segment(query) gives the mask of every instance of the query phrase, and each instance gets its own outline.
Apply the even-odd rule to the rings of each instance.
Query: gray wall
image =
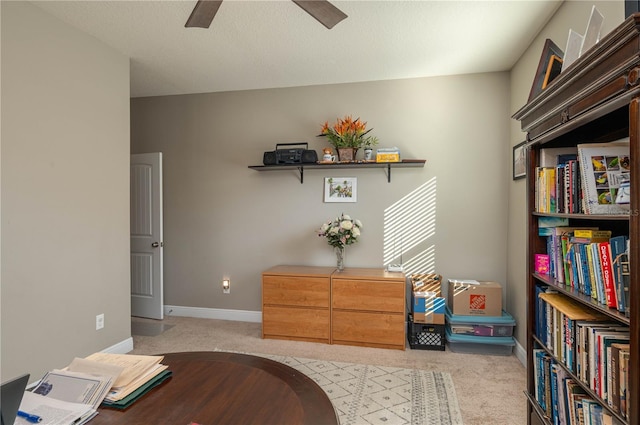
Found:
[[[82,357],[130,339],[129,252],[129,60],[95,39],[70,27],[26,2],[3,2],[1,6],[2,99],[1,110],[1,233],[1,380],[29,371],[33,381],[50,369],[64,367],[76,356]],[[95,315],[105,313],[105,329],[95,331]]]
[[[587,2],[583,1],[565,1],[550,21],[543,29],[517,63],[512,69],[510,91],[511,104],[510,109],[512,114],[522,107],[527,101],[546,38],[550,38],[560,49],[564,50],[570,28],[584,35],[593,4],[604,16],[602,35],[607,34],[624,20],[624,1],[614,1]],[[524,324],[516,329],[517,339],[524,347],[526,335],[525,321],[526,317],[526,234],[527,227],[526,216],[526,181],[522,179],[512,182],[509,187],[509,207],[508,269],[507,273],[510,284],[507,294],[507,304],[516,317],[517,323]],[[511,120],[511,147],[525,140],[525,134],[520,131],[520,122]]]
[[[326,241],[317,237],[315,231],[325,221],[343,212],[361,220],[364,225],[360,242],[347,248],[346,267],[383,267],[384,211],[424,186],[435,185],[435,202],[419,206],[417,213],[405,208],[411,235],[429,227],[412,222],[425,210],[434,209],[435,231],[413,248],[405,247],[404,264],[417,255],[434,253],[432,260],[420,265],[419,271],[440,273],[446,278],[471,278],[495,280],[506,286],[507,196],[510,171],[509,130],[509,73],[494,73],[365,83],[131,99],[132,153],[162,151],[164,163],[165,305],[261,311],[260,272],[276,264],[335,266],[335,257]],[[306,170],[302,185],[295,171],[259,172],[247,168],[262,163],[263,151],[273,150],[277,143],[304,141],[319,152],[328,143],[317,136],[322,124],[347,114],[362,118],[380,139],[380,146],[399,146],[404,157],[427,159],[425,168],[393,169],[391,183],[387,183],[384,170]],[[323,178],[328,177],[357,177],[357,203],[323,203]],[[231,294],[223,296],[220,283],[224,275],[231,278]]]

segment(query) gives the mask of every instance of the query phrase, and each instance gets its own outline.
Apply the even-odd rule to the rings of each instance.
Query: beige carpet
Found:
[[[266,340],[261,338],[261,323],[252,323],[178,317],[167,317],[163,322],[133,318],[133,322],[154,323],[165,330],[155,336],[133,335],[134,343],[133,354],[154,354],[185,351],[224,350],[298,357],[332,361],[447,372],[452,376],[464,425],[515,425],[526,424],[526,404],[523,392],[526,386],[525,369],[514,356],[490,356],[455,353],[448,351],[402,350],[394,350],[322,344],[292,341]]]

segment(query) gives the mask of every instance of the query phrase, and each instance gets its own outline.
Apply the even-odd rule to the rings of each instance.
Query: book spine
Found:
[[[614,412],[619,413],[620,411],[620,404],[619,385],[620,387],[619,379],[620,375],[619,368],[619,363],[620,347],[614,344],[611,348],[611,367],[610,369],[611,373],[611,377],[610,381],[611,385],[611,397],[608,399],[608,403]]]
[[[551,391],[551,376],[550,378],[551,370],[551,364],[553,360],[550,356],[543,357],[544,371],[544,409],[547,417],[551,417],[552,408]]]
[[[597,300],[600,292],[601,292],[602,280],[600,277],[601,276],[600,267],[600,262],[599,258],[598,247],[594,244],[589,244],[589,249],[591,249],[591,252],[593,264],[593,274],[592,279],[593,281],[591,289],[591,298]]]
[[[611,251],[609,242],[603,242],[598,244],[600,256],[600,262],[602,270],[602,276],[604,285],[607,306],[613,308],[617,308],[617,298],[615,292],[615,286],[613,280],[613,271],[611,263]]]
[[[624,418],[628,418],[629,412],[629,406],[627,402],[627,394],[629,370],[628,364],[629,362],[629,351],[621,351],[619,361],[621,364],[620,371],[621,369],[620,384],[620,413]]]
[[[621,263],[622,259],[622,254],[624,253],[626,246],[626,242],[627,236],[622,235],[622,236],[611,237],[610,243],[612,255],[611,258],[612,260],[613,276],[616,291],[618,311],[623,312],[625,311],[625,303],[626,303],[623,284]]]
[[[550,365],[551,396],[551,406],[552,404],[551,415],[552,423],[555,425],[559,425],[558,406],[558,373],[557,373],[559,366],[554,363]]]
[[[556,178],[555,182],[556,190],[555,188],[556,198],[556,211],[559,213],[565,213],[564,202],[564,164],[557,164],[556,169]]]
[[[613,407],[613,380],[618,374],[613,372],[613,355],[614,347],[607,347],[607,380],[606,384],[607,388],[607,395],[606,400],[609,407]]]
[[[565,316],[565,343],[566,351],[565,364],[574,374],[576,373],[575,358],[575,326],[574,321],[569,318],[570,317]]]
[[[595,275],[594,260],[593,255],[592,244],[587,244],[589,245],[585,245],[585,250],[587,258],[588,272],[588,277],[585,281],[584,295],[591,296],[592,292],[592,288],[594,288],[596,283],[595,280]]]
[[[561,236],[562,256],[562,271],[564,275],[562,281],[566,285],[571,285],[571,279],[570,275],[571,271],[571,263],[569,257],[568,258],[570,245],[568,235],[564,234]]]
[[[625,306],[625,314],[628,318],[630,315],[629,299],[630,276],[630,271],[628,257],[628,253],[624,253],[622,258],[621,265],[621,272],[623,285],[623,289],[625,300],[627,300]]]
[[[569,162],[564,164],[564,173],[563,171],[564,180],[563,184],[564,190],[564,213],[571,213],[572,211],[571,204],[572,200],[570,190],[571,192],[570,177],[570,166]]]
[[[576,213],[575,206],[575,180],[574,176],[575,172],[575,160],[569,161],[567,166],[568,168],[568,178],[567,176],[568,182],[568,203],[569,213]]]
[[[580,264],[580,291],[585,293],[585,281],[589,278],[588,259],[586,249],[586,245],[582,243],[578,244],[579,248],[580,261],[579,266]]]

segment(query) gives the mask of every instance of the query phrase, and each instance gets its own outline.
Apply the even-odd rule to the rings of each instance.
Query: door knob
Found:
[[[159,243],[157,242],[155,242],[150,245],[154,248],[155,248],[159,247]]]

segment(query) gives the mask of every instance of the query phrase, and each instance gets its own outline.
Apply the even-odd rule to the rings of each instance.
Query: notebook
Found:
[[[0,421],[1,425],[13,425],[29,379],[30,374],[25,374],[1,384],[0,389]]]

